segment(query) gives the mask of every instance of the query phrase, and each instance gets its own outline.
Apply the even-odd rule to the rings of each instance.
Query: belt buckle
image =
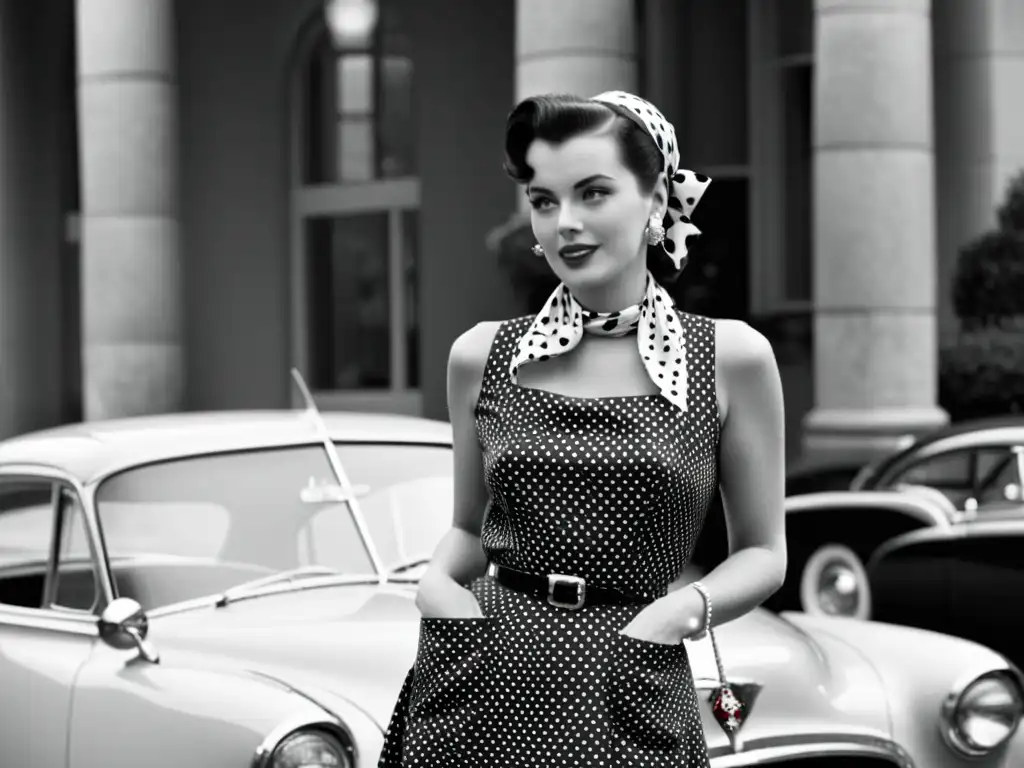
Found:
[[[586,583],[583,578],[574,576],[559,574],[548,574],[548,591],[547,602],[553,606],[573,610],[578,610],[584,606],[586,597]],[[559,584],[574,584],[576,587],[577,599],[575,603],[563,602],[556,599],[554,595],[555,588]]]

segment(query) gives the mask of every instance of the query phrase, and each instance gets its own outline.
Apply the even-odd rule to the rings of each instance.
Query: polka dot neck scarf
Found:
[[[604,336],[623,336],[636,332],[638,350],[648,374],[663,396],[685,413],[687,409],[687,376],[685,343],[680,323],[671,296],[648,272],[644,298],[640,303],[616,312],[600,313],[583,308],[563,283],[556,289],[520,341],[509,370],[512,382],[517,384],[519,368],[524,364],[535,361],[542,361],[573,350],[587,333]]]
[[[563,283],[558,286],[520,341],[509,370],[512,382],[516,384],[519,369],[522,365],[568,352],[577,346],[585,332],[608,336],[621,336],[636,331],[638,350],[648,374],[663,396],[683,412],[687,411],[687,378],[685,342],[670,294],[648,273],[645,294],[640,304],[612,313],[596,313],[583,308]],[[687,239],[700,235],[700,231],[689,218],[710,182],[709,177],[679,168],[680,158],[674,127],[654,105],[634,95],[621,91],[609,91],[596,96],[593,100],[619,107],[647,131],[662,152],[668,187],[668,208],[663,221],[665,236],[660,246],[678,269],[682,268],[687,255]]]

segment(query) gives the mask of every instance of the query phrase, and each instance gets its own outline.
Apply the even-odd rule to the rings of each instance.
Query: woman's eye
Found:
[[[530,200],[531,206],[536,210],[543,210],[547,208],[553,202],[547,198],[535,197]]]
[[[592,200],[601,199],[609,194],[608,190],[600,188],[589,188],[585,191],[583,196],[585,200]]]

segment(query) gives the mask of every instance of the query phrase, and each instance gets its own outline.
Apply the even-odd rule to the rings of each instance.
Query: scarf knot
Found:
[[[563,282],[553,293],[521,339],[509,367],[509,375],[513,384],[517,383],[519,370],[524,365],[569,352],[577,346],[585,333],[616,337],[636,333],[637,347],[648,375],[664,397],[683,412],[687,411],[687,374],[685,337],[671,297],[663,287],[648,273],[644,299],[638,304],[617,312],[599,313],[584,309]]]

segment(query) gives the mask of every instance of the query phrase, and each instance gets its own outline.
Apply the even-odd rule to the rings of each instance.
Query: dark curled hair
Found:
[[[573,138],[607,128],[618,143],[623,163],[637,178],[639,187],[645,195],[653,191],[659,175],[664,169],[664,159],[662,153],[644,127],[622,108],[568,94],[551,94],[527,98],[519,103],[508,116],[506,128],[504,171],[516,182],[525,185],[533,179],[534,171],[526,161],[526,154],[532,143],[538,139],[557,145]],[[661,284],[673,284],[681,273],[660,246],[647,246],[647,267]]]

